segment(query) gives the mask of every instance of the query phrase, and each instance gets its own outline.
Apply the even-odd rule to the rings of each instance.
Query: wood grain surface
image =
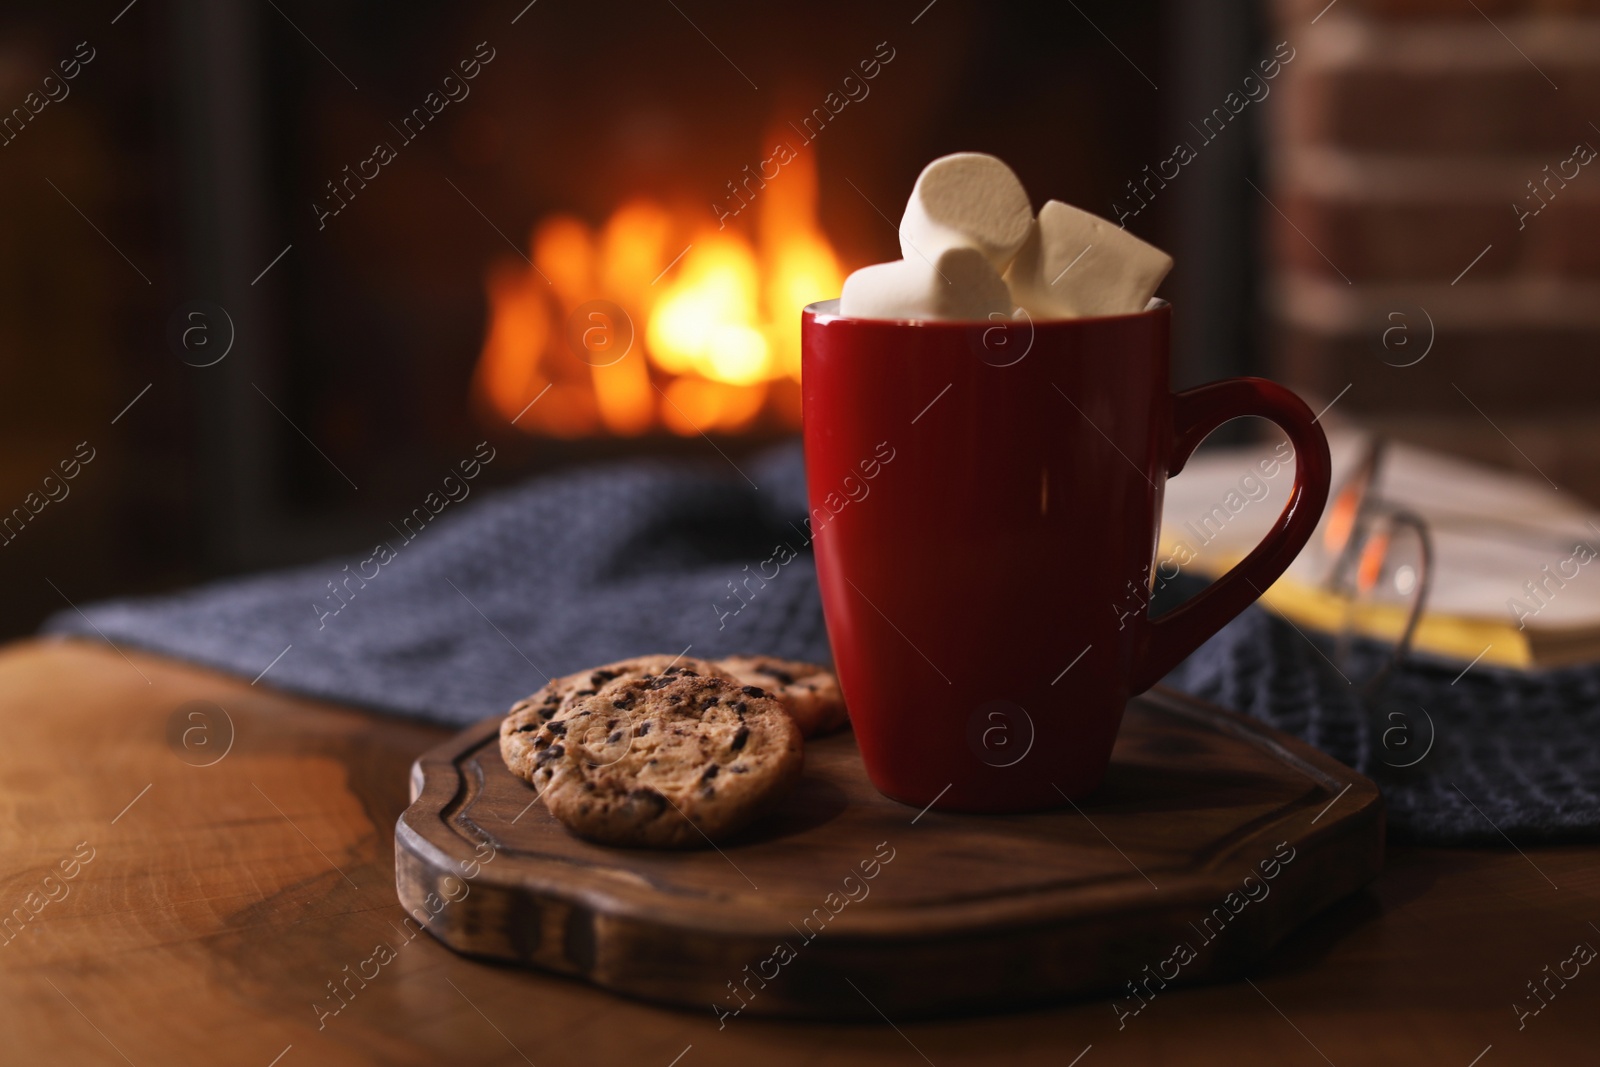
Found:
[[[1169,692],[1136,699],[1127,711],[1104,787],[1080,804],[1026,815],[968,815],[907,807],[882,796],[868,780],[851,732],[807,743],[805,779],[780,810],[719,848],[680,853],[605,847],[574,838],[536,800],[533,788],[507,770],[498,750],[498,718],[468,729],[419,759],[413,773],[414,800],[397,827],[400,903],[433,934],[460,951],[577,975],[606,988],[715,1013],[720,1021],[748,1014],[871,1019],[879,1011],[907,1018],[1048,1002],[1076,992],[1120,993],[1127,1014],[1167,987],[1240,973],[1312,914],[1370,881],[1383,862],[1383,808],[1374,784],[1308,746],[1253,721]]]
[[[258,685],[93,642],[26,642],[0,650],[0,914],[48,900],[0,950],[0,1064],[115,1065],[487,1064],[796,1067],[812,1064],[1224,1065],[1435,1065],[1491,1067],[1591,1062],[1600,1030],[1600,977],[1585,969],[1520,1028],[1512,1004],[1528,1004],[1527,984],[1600,933],[1600,848],[1389,849],[1381,876],[1291,934],[1243,980],[1164,990],[1121,1026],[1108,995],[980,1017],[835,1023],[735,1017],[721,1027],[712,1012],[663,1008],[537,971],[473,962],[422,935],[406,940],[394,882],[393,825],[407,805],[410,764],[452,732],[285,696]],[[195,767],[197,745],[168,744],[173,712],[199,699],[225,708],[237,735],[220,763]],[[394,953],[336,1014],[318,1018],[332,1000],[327,984],[362,968],[382,943]],[[59,878],[81,842],[94,850],[69,881]]]

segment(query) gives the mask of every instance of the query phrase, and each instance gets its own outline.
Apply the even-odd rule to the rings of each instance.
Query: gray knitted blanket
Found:
[[[626,656],[661,651],[713,657],[751,651],[825,662],[830,660],[808,536],[801,450],[793,444],[741,465],[749,481],[727,468],[695,468],[643,461],[568,472],[446,509],[428,524],[378,530],[373,547],[354,556],[146,599],[103,602],[50,618],[44,630],[110,640],[226,671],[296,693],[444,723],[463,724],[504,711],[548,678]],[[1600,722],[1600,667],[1532,675],[1478,668],[1451,685],[1452,670],[1423,664],[1401,672],[1381,708],[1356,701],[1348,686],[1317,666],[1322,657],[1296,630],[1253,608],[1169,676],[1166,683],[1257,717],[1309,741],[1378,781],[1389,803],[1391,832],[1398,838],[1441,843],[1600,839],[1600,757],[1591,741]],[[1396,707],[1407,717],[1404,742],[1394,729]]]

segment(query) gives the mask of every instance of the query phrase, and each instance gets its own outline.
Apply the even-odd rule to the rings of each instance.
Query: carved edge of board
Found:
[[[1201,945],[1171,985],[1229,978],[1259,960],[1295,926],[1377,876],[1383,857],[1383,804],[1374,783],[1303,743],[1244,716],[1170,692],[1153,691],[1144,698],[1163,711],[1204,722],[1295,766],[1321,788],[1300,804],[1250,826],[1199,869],[1169,879],[1148,897],[1124,891],[1142,878],[1134,874],[1107,887],[1062,891],[1052,907],[1040,907],[1035,894],[1027,911],[963,904],[910,909],[898,922],[854,922],[801,942],[790,965],[747,1005],[753,1015],[871,1019],[864,991],[880,1009],[912,1015],[1011,1008],[1119,986],[1171,961],[1176,944]],[[473,846],[451,820],[478,783],[468,782],[460,764],[495,735],[499,719],[492,718],[422,755],[413,769],[414,802],[396,823],[396,879],[400,902],[443,943],[465,954],[512,961],[583,978],[614,991],[673,1005],[724,1004],[735,980],[750,992],[751,967],[772,959],[776,945],[801,940],[720,903],[702,914],[665,911],[655,891],[569,864],[555,877],[499,877],[490,864],[472,872]],[[1283,862],[1265,900],[1277,897],[1272,908],[1239,902],[1280,840],[1314,848],[1314,863]],[[1211,939],[1186,916],[1220,916],[1228,937]],[[412,823],[446,829],[443,848]]]

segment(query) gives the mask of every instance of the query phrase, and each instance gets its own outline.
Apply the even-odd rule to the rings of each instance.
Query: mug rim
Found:
[[[991,328],[1005,323],[985,319],[955,320],[867,318],[842,315],[837,312],[840,297],[810,303],[803,308],[802,316],[821,325],[844,323],[874,326],[916,326],[923,329],[944,330],[969,330],[975,327]],[[1153,297],[1149,305],[1140,311],[1116,314],[1035,320],[1031,316],[1021,320],[1007,320],[1008,324],[1027,322],[1038,328],[1059,328],[1082,324],[1137,320],[1170,311],[1171,302],[1161,297]]]

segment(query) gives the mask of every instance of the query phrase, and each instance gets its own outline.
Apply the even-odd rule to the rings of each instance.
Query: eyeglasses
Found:
[[[1378,487],[1388,442],[1377,435],[1369,441],[1359,461],[1334,496],[1324,534],[1324,546],[1333,558],[1323,586],[1342,601],[1344,610],[1333,659],[1346,680],[1358,686],[1361,698],[1373,700],[1408,658],[1434,579],[1434,548],[1427,524],[1419,514],[1383,497]],[[1363,622],[1388,613],[1401,613],[1403,621],[1396,639],[1388,647],[1355,640]]]

